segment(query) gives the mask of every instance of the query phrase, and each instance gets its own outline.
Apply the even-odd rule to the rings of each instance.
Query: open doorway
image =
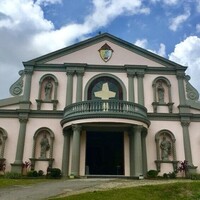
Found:
[[[121,132],[87,132],[86,154],[86,159],[87,173],[91,175],[124,175],[124,134]]]

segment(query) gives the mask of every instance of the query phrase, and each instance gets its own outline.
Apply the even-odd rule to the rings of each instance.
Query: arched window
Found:
[[[111,77],[105,76],[101,76],[103,77],[99,77],[93,80],[89,86],[88,91],[88,95],[87,93],[88,100],[101,99],[102,99],[101,94],[99,97],[98,92],[104,91],[108,93],[108,99],[112,99],[123,100],[123,92],[122,87],[118,81]],[[109,95],[110,93],[110,97]]]

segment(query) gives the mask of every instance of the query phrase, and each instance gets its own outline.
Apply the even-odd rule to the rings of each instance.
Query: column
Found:
[[[135,102],[134,87],[134,78],[135,72],[127,72],[128,81],[128,85],[129,99],[130,102]]]
[[[133,137],[134,132],[133,131],[129,133],[129,139],[130,153],[130,176],[134,176],[134,170],[135,172],[134,164],[135,163],[134,159],[135,161],[134,156],[134,135]]]
[[[66,106],[72,104],[73,86],[73,80],[74,70],[68,70],[67,68],[67,84],[66,99]]]
[[[146,132],[142,132],[142,158],[143,170],[143,174],[144,176],[147,172],[147,158],[146,143],[146,139],[147,131],[146,133],[147,130],[144,131]]]
[[[17,148],[16,152],[15,161],[12,165],[12,167],[11,171],[14,172],[21,173],[21,168],[23,161],[24,146],[25,142],[26,128],[27,123],[28,119],[28,114],[26,113],[20,113],[19,116],[20,126],[18,139],[17,144]]]
[[[143,161],[142,148],[142,141],[141,137],[142,131],[142,126],[136,126],[134,129],[134,150],[135,166],[135,176],[143,175],[143,164],[142,159]]]
[[[136,72],[136,73],[138,80],[138,103],[144,106],[144,88],[143,83],[144,71],[140,71]]]
[[[76,98],[76,102],[81,102],[82,100],[82,82],[84,81],[82,81],[84,73],[84,71],[76,71],[77,75],[77,85]]]
[[[63,132],[64,140],[63,151],[62,166],[62,172],[64,176],[70,175],[69,174],[69,159],[70,143],[70,131],[68,131],[64,130]]]
[[[72,145],[72,157],[71,170],[71,174],[75,175],[73,176],[78,176],[79,174],[80,157],[80,138],[81,126],[77,125],[72,125],[73,134]]]
[[[183,131],[183,135],[184,147],[185,156],[185,160],[189,162],[187,163],[191,166],[193,166],[192,161],[192,155],[191,150],[190,139],[189,132],[188,128],[190,123],[190,119],[181,119],[181,123]]]

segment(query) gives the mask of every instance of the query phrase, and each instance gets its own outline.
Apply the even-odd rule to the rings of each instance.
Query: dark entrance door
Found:
[[[124,173],[124,144],[123,133],[121,132],[87,132],[86,154],[86,166],[88,167],[90,176],[91,175],[123,175]]]

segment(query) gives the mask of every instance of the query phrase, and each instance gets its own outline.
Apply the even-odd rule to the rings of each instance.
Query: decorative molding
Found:
[[[184,79],[185,77],[185,72],[183,71],[177,71],[176,75],[177,79]]]
[[[19,119],[20,123],[27,123],[29,117],[28,113],[19,113]]]
[[[190,124],[190,120],[181,120],[181,126],[184,127],[188,127]]]
[[[189,83],[190,77],[188,74],[186,77],[185,75],[186,84],[186,88],[187,98],[190,100],[194,101],[198,101],[199,97],[199,94],[197,90]]]
[[[23,85],[24,71],[22,70],[19,71],[20,78],[13,84],[11,86],[9,90],[11,95],[16,96],[18,96],[22,94],[23,90]]]

